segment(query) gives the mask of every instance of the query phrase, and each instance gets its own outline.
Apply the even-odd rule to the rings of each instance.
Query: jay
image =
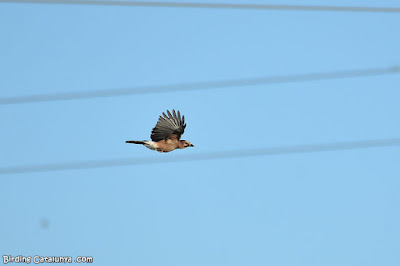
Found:
[[[181,117],[179,110],[177,113],[173,109],[172,114],[167,110],[167,116],[163,111],[163,116],[160,116],[156,125],[153,129],[151,133],[151,141],[138,141],[132,140],[124,142],[126,143],[141,144],[150,149],[155,150],[159,152],[168,152],[172,151],[176,149],[182,149],[195,146],[188,141],[184,140],[180,140],[181,136],[184,132],[186,126],[184,116]]]

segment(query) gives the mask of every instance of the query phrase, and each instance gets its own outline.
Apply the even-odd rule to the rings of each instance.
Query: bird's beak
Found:
[[[190,147],[194,147],[193,143],[192,145],[191,143]]]

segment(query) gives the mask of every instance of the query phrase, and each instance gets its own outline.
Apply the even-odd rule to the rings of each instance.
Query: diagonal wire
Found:
[[[182,162],[199,161],[221,159],[238,158],[273,155],[284,155],[305,153],[334,151],[386,147],[400,146],[400,138],[394,138],[392,139],[366,140],[362,141],[355,141],[328,143],[318,144],[289,146],[254,149],[226,151],[213,152],[209,153],[192,154],[170,157],[161,155],[159,158],[152,157],[144,158],[127,158],[108,160],[101,160],[81,162],[62,163],[56,164],[30,165],[26,165],[11,167],[4,167],[0,168],[0,174],[12,174],[57,171],[70,170],[88,169],[108,167],[112,167],[140,165]]]
[[[87,5],[110,6],[126,6],[149,7],[185,8],[194,8],[217,9],[231,9],[254,10],[278,10],[301,11],[323,11],[356,12],[377,12],[396,13],[400,13],[400,8],[394,7],[367,7],[345,6],[330,6],[308,5],[281,5],[259,4],[242,4],[220,3],[207,3],[193,2],[189,3],[179,2],[141,1],[113,1],[79,0],[5,0],[0,0],[0,2],[7,3],[51,4],[78,5]]]
[[[307,81],[323,80],[349,78],[374,76],[398,73],[400,72],[400,67],[396,66],[381,68],[363,69],[343,71],[315,73],[292,75],[263,77],[244,79],[231,79],[215,81],[211,81],[197,82],[155,86],[146,86],[133,88],[107,89],[91,91],[84,91],[61,93],[7,97],[0,98],[0,105],[31,103],[39,102],[58,101],[104,97],[158,93],[176,92],[189,91],[245,86],[252,86],[266,84],[285,83]]]

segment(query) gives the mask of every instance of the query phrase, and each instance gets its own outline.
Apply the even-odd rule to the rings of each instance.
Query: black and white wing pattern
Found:
[[[167,115],[164,112],[162,117],[161,115],[156,125],[153,129],[151,133],[151,139],[156,142],[159,141],[169,139],[174,139],[179,140],[184,132],[186,125],[184,120],[184,116],[181,117],[179,110],[176,114],[175,110],[172,111],[172,115],[167,109]]]

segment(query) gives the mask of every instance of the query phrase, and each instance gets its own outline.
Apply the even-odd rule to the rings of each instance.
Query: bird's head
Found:
[[[194,145],[190,143],[191,142],[185,140],[181,140],[180,143],[180,145],[181,143],[180,148],[184,149],[182,148],[193,147],[194,147]]]

